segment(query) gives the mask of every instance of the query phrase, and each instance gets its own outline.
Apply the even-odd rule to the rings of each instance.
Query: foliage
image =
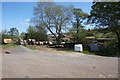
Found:
[[[78,42],[79,42],[79,38],[78,40],[80,31],[81,30],[85,27],[83,26],[82,25],[83,21],[88,17],[88,14],[83,12],[82,9],[78,8],[75,8],[71,11],[73,11],[73,13],[75,20],[73,23],[74,30],[76,31],[75,37],[76,36],[75,40]]]
[[[22,39],[25,39],[25,34],[27,33],[23,32],[20,34],[20,38]]]
[[[9,35],[7,30],[3,30],[2,33],[2,39],[7,38],[11,38],[11,36]]]
[[[120,15],[119,17],[120,11],[120,2],[113,2],[115,3],[110,2],[106,2],[102,3],[98,2],[94,2],[92,8],[89,18],[89,22],[91,23],[95,23],[97,27],[98,25],[101,29],[101,27],[107,30],[107,31],[116,33],[118,40],[118,46],[120,50]]]
[[[97,38],[111,38],[118,39],[115,37],[118,37],[114,34],[116,33],[110,32],[108,30],[100,28],[95,28],[90,30],[91,32],[92,30],[92,32],[96,39]]]
[[[27,33],[28,34],[28,38],[33,39],[35,39],[39,41],[42,40],[42,41],[47,40],[48,37],[47,36],[46,30],[42,27],[40,26],[34,26],[36,27],[29,26]]]
[[[18,37],[19,35],[19,30],[18,32],[17,28],[10,28],[10,31],[8,31],[8,34],[13,37]]]
[[[93,32],[85,29],[78,29],[80,30],[79,33],[76,33],[76,32],[75,28],[71,28],[69,32],[70,33],[72,37],[71,38],[71,42],[78,43],[79,43],[83,44],[84,48],[88,48],[89,39],[88,41],[86,38],[86,37],[91,36],[93,36]],[[78,37],[78,38],[77,39],[77,37]]]
[[[36,33],[34,29],[36,29],[34,27],[30,26],[29,26],[27,31],[28,37],[28,38],[33,39],[35,39],[36,35],[35,37],[35,33]]]
[[[19,37],[19,30],[18,32],[17,28],[10,28],[10,30],[9,31],[5,30],[2,31],[2,39],[6,38],[10,38],[14,40],[18,39]]]
[[[52,2],[48,3],[50,2],[38,2],[36,7],[34,9],[34,15],[35,15],[33,20],[31,21],[35,23],[35,25],[40,25],[46,28],[56,39],[57,43],[60,43],[61,39],[62,31],[64,31],[66,28],[66,26],[70,21],[72,17],[70,16],[72,16],[71,13],[71,7],[65,7],[61,5],[58,5]]]
[[[10,30],[9,31],[5,30],[2,31],[2,39],[6,38],[10,38],[14,40],[18,39],[19,37],[19,30],[18,32],[17,28],[10,28]]]
[[[45,41],[43,40],[48,40],[47,32],[46,32],[45,28],[40,26],[36,26],[36,40],[40,40]]]
[[[85,47],[83,53],[86,54],[96,55],[105,56],[109,56],[107,57],[114,56],[112,57],[116,56],[117,58],[118,54],[118,49],[116,47],[116,42],[114,38],[112,41],[104,43],[102,46],[102,48],[98,51],[90,51],[86,48]]]
[[[114,33],[111,32],[107,33],[95,32],[94,34],[96,38],[115,38],[115,37]]]

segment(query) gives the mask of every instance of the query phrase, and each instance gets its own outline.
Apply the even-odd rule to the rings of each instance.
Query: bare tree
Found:
[[[35,15],[33,19],[32,20],[35,24],[36,25],[40,25],[44,27],[56,38],[56,42],[59,44],[61,41],[62,31],[63,31],[65,30],[67,25],[68,25],[71,20],[72,16],[72,7],[65,7],[61,5],[58,5],[52,2],[38,2],[36,7],[34,9],[34,15]]]

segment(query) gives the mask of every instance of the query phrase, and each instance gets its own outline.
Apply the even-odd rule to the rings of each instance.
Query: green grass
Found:
[[[7,48],[13,48],[17,46],[16,44],[0,44],[0,48],[1,47],[6,49]]]
[[[56,49],[58,51],[63,51],[70,52],[74,52],[74,50],[65,48],[53,48]]]
[[[90,52],[86,50],[85,50],[81,53],[86,54],[95,55],[97,53],[95,52]]]

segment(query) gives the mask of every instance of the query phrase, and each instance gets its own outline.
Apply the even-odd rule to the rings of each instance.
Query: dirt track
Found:
[[[2,57],[2,76],[5,78],[117,78],[118,76],[118,58],[114,57],[103,57],[99,56],[85,55],[80,53],[68,54],[63,54],[47,52],[46,51],[34,50],[29,49],[23,46],[18,46],[18,47],[10,51],[11,54],[5,54],[3,50]]]

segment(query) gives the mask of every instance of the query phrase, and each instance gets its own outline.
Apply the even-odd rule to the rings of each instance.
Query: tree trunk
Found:
[[[58,37],[56,37],[56,41],[58,45],[61,43],[61,36],[58,35]]]
[[[120,36],[119,32],[116,31],[116,33],[118,41],[118,48],[120,51]]]
[[[79,33],[79,29],[78,31],[79,27],[79,21],[80,20],[76,19],[77,23],[76,28],[77,26],[77,44],[79,41],[79,35],[78,37]]]

